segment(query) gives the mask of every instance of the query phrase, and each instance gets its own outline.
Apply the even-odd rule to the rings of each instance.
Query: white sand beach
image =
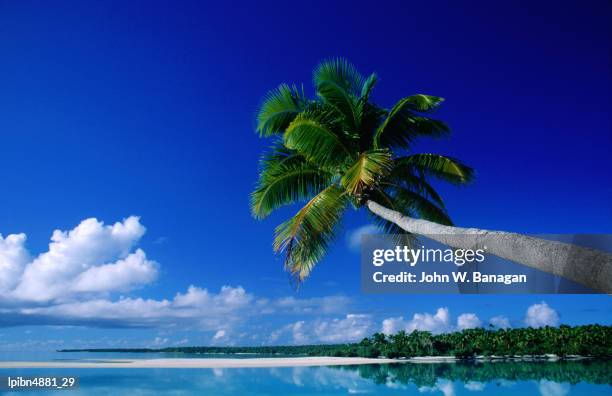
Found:
[[[74,361],[0,361],[0,369],[11,368],[250,368],[273,367],[318,366],[375,364],[407,362],[407,360],[382,359],[351,357],[295,357],[293,358],[269,358],[235,359],[197,359],[185,358],[163,359],[109,359]]]

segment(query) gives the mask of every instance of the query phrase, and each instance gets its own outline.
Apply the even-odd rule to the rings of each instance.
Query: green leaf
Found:
[[[387,235],[392,237],[396,245],[416,246],[417,239],[414,235],[409,233],[394,223],[376,215],[368,210],[368,213],[372,219],[373,222]],[[396,202],[382,190],[377,189],[371,192],[371,199],[374,201],[395,211],[402,212],[401,208],[396,207]]]
[[[405,98],[406,103],[407,107],[414,111],[421,112],[429,112],[437,108],[444,100],[443,98],[429,95],[420,94],[416,94]]]
[[[333,59],[325,60],[316,67],[313,76],[313,80],[315,87],[318,87],[321,83],[326,81],[333,82],[340,87],[350,95],[357,98],[361,93],[364,81],[363,77],[350,62],[341,58],[335,58]]]
[[[279,252],[286,252],[285,267],[299,283],[303,281],[310,273],[315,265],[324,255],[330,242],[334,237],[334,230],[346,206],[347,200],[343,190],[335,185],[331,185],[313,198],[290,219],[277,227],[275,231],[274,251]]]
[[[421,177],[410,174],[405,174],[397,175],[396,167],[392,172],[392,179],[394,184],[403,186],[422,195],[431,200],[437,205],[444,209],[445,205],[441,197],[433,187],[426,181],[424,177]]]
[[[373,106],[369,102],[369,98],[372,91],[377,82],[378,78],[376,74],[373,73],[364,81],[360,97],[356,104],[354,112],[356,121],[356,125],[358,129],[361,129],[359,135],[363,136],[364,132],[368,132],[371,130],[370,126],[373,120],[370,118],[377,115],[373,111]],[[379,121],[379,117],[375,121],[377,125]]]
[[[450,218],[444,209],[439,207],[424,197],[417,193],[404,188],[400,186],[394,186],[389,189],[391,193],[390,194],[396,207],[400,208],[400,212],[404,213],[410,216],[416,217],[446,225],[453,225]]]
[[[301,155],[283,148],[275,147],[261,159],[261,173],[255,190],[251,195],[251,208],[254,218],[261,219],[267,217],[272,211],[282,206],[308,199],[325,188],[330,181],[330,175],[307,161]]]
[[[356,100],[352,97],[339,85],[332,81],[322,81],[317,87],[317,93],[323,100],[336,109],[343,118],[346,123],[347,129],[354,131],[358,129],[358,123],[356,111]]]
[[[352,155],[344,139],[340,134],[336,132],[334,122],[330,115],[316,111],[301,112],[289,126],[284,135],[284,140],[285,146],[296,151],[301,154],[310,161],[326,169],[337,167],[345,164],[351,159]]]
[[[344,174],[341,180],[342,186],[351,194],[355,196],[361,195],[363,189],[371,186],[386,176],[390,171],[393,165],[393,161],[389,150],[373,150],[361,153],[357,160]]]
[[[362,90],[361,92],[360,99],[365,103],[369,102],[369,97],[372,91],[378,80],[378,75],[377,77],[376,73],[372,73],[371,75],[366,78],[363,84]]]
[[[416,171],[426,175],[429,175],[454,184],[466,184],[472,182],[475,176],[475,172],[472,168],[453,158],[435,154],[415,154],[413,155],[396,159],[396,166],[404,168],[408,172],[412,173]]]
[[[441,121],[415,115],[413,111],[415,107],[415,96],[400,99],[391,110],[385,120],[377,130],[374,136],[374,148],[387,147],[396,147],[408,149],[413,141],[418,137],[425,136],[434,138],[448,136],[450,131],[447,125]]]
[[[290,123],[305,106],[307,103],[303,93],[299,91],[295,85],[291,87],[286,84],[281,84],[277,89],[268,92],[257,114],[257,130],[262,137],[265,137],[284,132]]]

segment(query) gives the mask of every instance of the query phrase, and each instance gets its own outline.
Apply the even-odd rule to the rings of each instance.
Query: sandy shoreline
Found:
[[[251,368],[311,366],[331,366],[399,363],[431,364],[436,363],[454,363],[462,360],[452,356],[423,356],[404,359],[347,357],[322,357],[250,358],[241,359],[229,358],[170,358],[148,359],[90,359],[70,361],[0,361],[0,369],[23,368]],[[557,361],[562,359],[555,355],[535,356],[477,356],[473,360],[483,362],[502,362],[541,361]],[[563,360],[578,360],[589,359],[589,357],[573,355],[564,358]]]
[[[8,361],[0,362],[0,369],[13,368],[256,368],[275,367],[318,366],[354,365],[407,362],[406,360],[341,357],[296,357],[294,358],[268,358],[234,359],[213,358],[209,359],[176,358],[172,359],[105,359],[85,361]]]

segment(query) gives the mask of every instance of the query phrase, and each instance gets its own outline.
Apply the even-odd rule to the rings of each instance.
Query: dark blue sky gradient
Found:
[[[266,91],[283,82],[303,82],[311,92],[311,71],[322,58],[340,56],[348,58],[364,73],[376,72],[381,77],[373,98],[384,107],[409,94],[426,93],[447,98],[437,117],[449,122],[454,136],[446,141],[420,141],[414,150],[458,157],[478,169],[477,183],[462,189],[439,185],[456,224],[531,233],[612,233],[611,21],[611,2],[442,2],[257,2],[249,3],[203,2],[33,2],[0,2],[0,166],[1,172],[0,233],[26,232],[31,252],[45,251],[52,229],[70,229],[87,216],[113,222],[135,213],[148,230],[142,244],[148,255],[163,265],[158,284],[138,292],[145,297],[167,297],[193,283],[215,290],[223,284],[240,285],[260,295],[275,296],[293,293],[282,271],[282,260],[271,253],[272,229],[296,209],[283,210],[262,223],[252,219],[247,203],[256,179],[258,157],[269,142],[260,140],[254,132],[254,115]],[[299,293],[304,296],[339,293],[359,296],[358,256],[348,251],[342,233],[333,249]],[[443,303],[460,310],[494,305],[510,311],[541,299],[537,296],[449,299],[442,296],[419,302],[389,299],[394,310],[431,310]],[[552,297],[545,297],[553,305],[566,306],[565,317],[574,322],[589,322],[587,308],[611,312],[608,297]],[[350,214],[343,227],[348,231],[367,222],[365,214]],[[361,297],[364,311],[373,300]]]

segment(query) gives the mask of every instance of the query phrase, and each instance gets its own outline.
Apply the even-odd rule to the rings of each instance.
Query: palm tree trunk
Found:
[[[451,247],[463,249],[473,249],[487,247],[486,252],[505,259],[542,271],[563,277],[597,291],[612,294],[612,254],[589,248],[502,231],[494,231],[441,225],[430,221],[411,218],[403,215],[399,212],[389,209],[373,201],[367,200],[367,208],[375,214],[394,223],[405,231],[415,234],[422,235]],[[472,236],[466,239],[466,235]]]

